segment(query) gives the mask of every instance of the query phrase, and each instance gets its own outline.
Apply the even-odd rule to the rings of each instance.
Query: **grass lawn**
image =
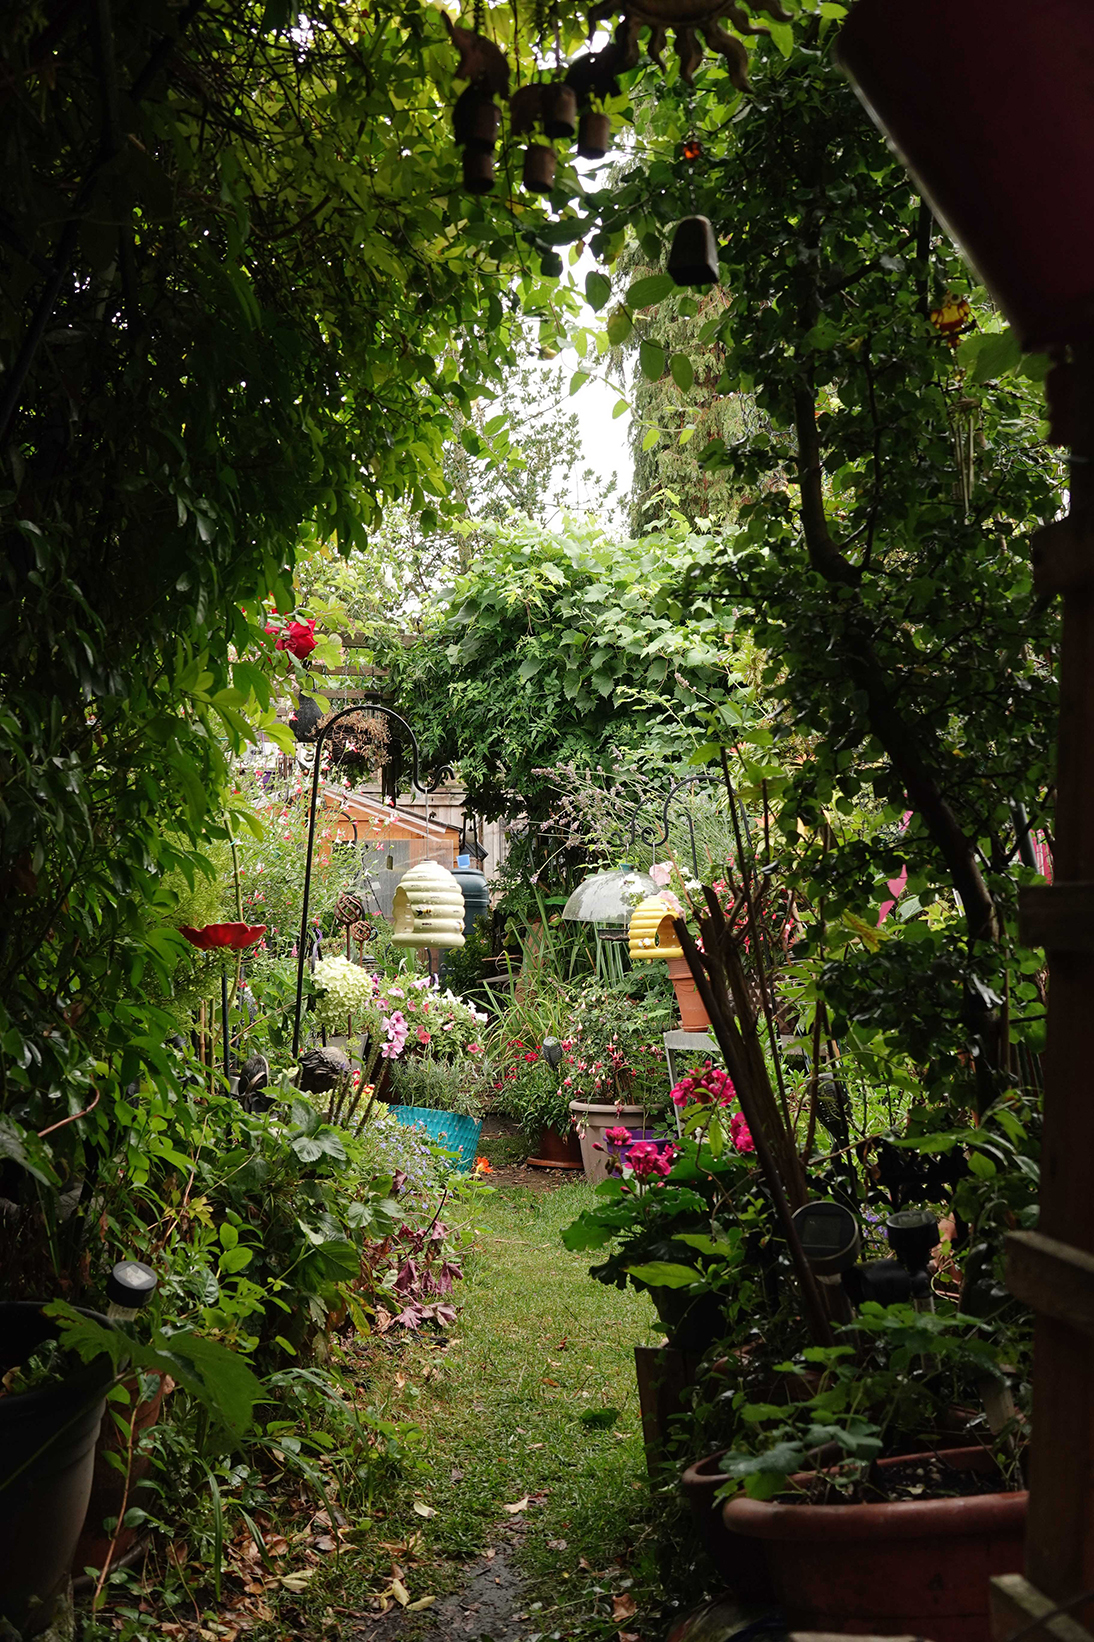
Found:
[[[525,1580],[518,1603],[529,1635],[611,1637],[639,1623],[643,1601],[660,1601],[654,1515],[665,1515],[665,1502],[651,1499],[641,1439],[632,1347],[661,1339],[649,1300],[596,1283],[588,1275],[589,1256],[573,1256],[561,1246],[559,1231],[593,1199],[590,1185],[568,1181],[552,1190],[476,1191],[451,1217],[467,1238],[467,1275],[455,1292],[461,1316],[448,1337],[410,1337],[368,1353],[372,1412],[388,1420],[412,1421],[421,1430],[420,1464],[375,1506],[372,1520],[354,1535],[355,1547],[325,1567],[306,1602],[367,1612],[370,1597],[391,1584],[393,1567],[412,1603],[462,1585],[467,1563],[498,1546]],[[428,1623],[428,1608],[405,1616],[412,1632]]]

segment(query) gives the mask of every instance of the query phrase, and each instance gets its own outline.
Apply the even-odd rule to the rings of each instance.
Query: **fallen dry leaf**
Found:
[[[612,1603],[612,1618],[616,1621],[631,1619],[637,1611],[637,1604],[633,1596],[628,1592],[613,1596]]]
[[[437,1514],[436,1509],[420,1501],[415,1501],[413,1505],[414,1512],[421,1517],[428,1519],[433,1517]]]
[[[437,1601],[435,1595],[428,1595],[407,1604],[406,1612],[417,1612],[429,1607]]]
[[[621,1631],[617,1633],[617,1642],[642,1642],[639,1633]]]
[[[309,1582],[314,1576],[317,1570],[313,1568],[306,1568],[281,1577],[280,1584],[286,1589],[295,1593],[303,1592]]]
[[[400,1579],[393,1579],[390,1588],[390,1594],[394,1596],[401,1606],[405,1607],[409,1605],[410,1599],[409,1593]]]
[[[543,1377],[541,1380],[541,1384],[552,1387],[558,1387],[559,1383],[557,1380],[547,1377]]]
[[[504,1510],[511,1515],[515,1515],[524,1511],[528,1506],[531,1498],[527,1495],[520,1500],[514,1503],[505,1505]]]

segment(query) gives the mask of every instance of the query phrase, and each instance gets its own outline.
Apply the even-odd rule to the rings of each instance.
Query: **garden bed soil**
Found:
[[[972,1497],[1010,1492],[1006,1480],[998,1470],[976,1470],[949,1464],[943,1456],[921,1454],[904,1460],[892,1460],[869,1475],[856,1487],[843,1494],[833,1487],[821,1498],[816,1489],[809,1493],[794,1492],[779,1496],[781,1503],[794,1504],[859,1505],[885,1501],[890,1502]]]

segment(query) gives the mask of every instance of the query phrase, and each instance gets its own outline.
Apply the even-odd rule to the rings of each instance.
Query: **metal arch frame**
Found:
[[[328,732],[343,719],[357,712],[381,713],[400,727],[409,741],[412,754],[411,787],[424,798],[436,789],[451,771],[450,766],[443,766],[431,788],[423,788],[419,776],[419,749],[416,737],[408,722],[393,710],[380,702],[365,701],[353,704],[332,715],[316,735],[309,808],[307,848],[299,942],[292,1053],[295,1061],[299,1051],[302,1010],[303,979],[308,947],[308,919],[322,747]],[[425,823],[428,829],[428,810]]]
[[[637,821],[643,805],[637,805],[632,815],[627,849],[632,850],[638,836],[654,850],[668,841],[670,829],[669,815],[673,799],[684,788],[703,782],[720,782],[723,778],[721,772],[703,771],[681,779],[670,788],[661,810],[662,830],[659,837],[653,838],[651,833],[644,831],[639,835],[637,831]],[[693,875],[696,881],[699,877],[696,840],[694,825],[690,811],[685,811],[693,862]],[[750,839],[751,835],[747,814],[735,795],[731,795],[731,802],[737,806],[742,820],[745,837]]]

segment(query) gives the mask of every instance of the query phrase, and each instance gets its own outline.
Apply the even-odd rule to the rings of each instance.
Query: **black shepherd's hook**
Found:
[[[427,795],[419,780],[419,747],[413,731],[405,719],[380,702],[365,701],[343,709],[332,715],[319,730],[316,736],[309,811],[308,836],[299,945],[292,1054],[295,1061],[299,1051],[304,969],[308,948],[308,918],[322,746],[327,733],[340,721],[354,713],[383,714],[402,728],[410,743],[412,754],[412,770],[411,787],[423,798]],[[431,791],[452,772],[446,767],[440,771]]]
[[[669,814],[673,799],[682,789],[699,782],[714,781],[719,782],[723,779],[721,772],[701,771],[680,780],[671,787],[664,801],[662,809],[662,833],[655,839],[650,832],[643,830],[641,834],[637,834],[637,823],[642,804],[636,806],[631,819],[628,849],[632,852],[638,835],[655,849],[668,841],[670,832]],[[689,809],[684,812],[688,827],[693,864],[693,876],[697,881],[699,877],[695,831],[691,813]],[[749,837],[750,827],[743,806],[738,803],[744,826],[745,835]]]

